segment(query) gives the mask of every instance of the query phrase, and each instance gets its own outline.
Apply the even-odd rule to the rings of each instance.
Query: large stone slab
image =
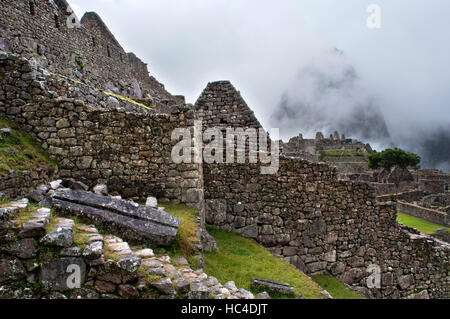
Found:
[[[86,191],[66,189],[57,189],[52,196],[52,206],[60,213],[64,215],[74,215],[89,219],[91,221],[112,232],[117,232],[121,234],[123,238],[129,241],[136,241],[151,245],[167,246],[174,240],[181,222],[180,220],[164,211],[128,202],[128,201],[95,194]]]
[[[271,280],[259,278],[252,278],[251,283],[252,287],[263,287],[270,291],[278,292],[284,294],[288,295],[292,295],[295,294],[295,289],[291,286],[287,284]]]

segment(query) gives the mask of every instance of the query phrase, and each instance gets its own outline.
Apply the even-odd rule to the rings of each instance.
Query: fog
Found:
[[[317,129],[327,134],[337,129],[348,136],[372,143],[378,149],[396,145],[423,156],[423,167],[438,167],[450,171],[449,139],[450,135],[450,43],[448,39],[450,2],[435,0],[385,0],[381,1],[349,0],[286,0],[282,1],[254,0],[68,0],[80,17],[85,11],[97,11],[126,50],[134,52],[149,65],[149,70],[171,93],[185,95],[188,102],[194,103],[208,82],[218,80],[231,80],[265,127],[280,127],[281,136],[286,140],[302,132],[305,137],[313,137]],[[366,22],[369,13],[365,12],[370,3],[378,3],[381,9],[381,29],[368,29]]]

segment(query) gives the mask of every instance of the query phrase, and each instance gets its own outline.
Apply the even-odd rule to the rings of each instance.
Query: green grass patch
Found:
[[[315,282],[319,284],[322,288],[326,290],[336,299],[366,299],[360,295],[353,291],[333,276],[329,275],[317,275],[312,277]]]
[[[256,277],[273,280],[289,284],[294,287],[297,293],[302,294],[305,298],[314,299],[324,299],[325,297],[321,294],[322,288],[307,276],[282,259],[274,256],[267,250],[263,247],[259,245],[253,240],[242,237],[236,234],[223,231],[213,227],[208,227],[208,230],[215,239],[219,247],[219,252],[205,253],[205,271],[207,274],[215,277],[223,284],[229,281],[234,281],[237,286],[250,290],[255,293],[260,292],[251,288],[251,281],[252,277]],[[276,298],[288,298],[288,296],[272,296]]]
[[[436,233],[436,230],[441,229],[447,229],[450,233],[450,228],[437,224],[432,223],[427,221],[423,219],[412,216],[399,212],[397,214],[397,221],[402,224],[409,227],[414,228],[425,234],[431,235]]]
[[[0,174],[6,173],[10,170],[13,169],[17,171],[27,170],[33,168],[48,166],[56,166],[56,162],[50,158],[49,154],[27,133],[19,128],[17,124],[1,116],[0,117],[0,128],[11,128],[12,130],[9,135],[0,141]]]
[[[194,255],[198,253],[192,246],[191,244],[199,244],[197,220],[198,212],[197,208],[192,208],[182,204],[168,203],[163,203],[162,205],[165,209],[165,211],[181,220],[181,223],[175,240],[175,244],[166,252],[173,257],[182,255],[195,264]]]

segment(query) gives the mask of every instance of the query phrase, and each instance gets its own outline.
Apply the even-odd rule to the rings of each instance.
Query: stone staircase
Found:
[[[166,254],[155,254],[151,247],[143,246],[133,246],[115,235],[103,234],[93,225],[87,225],[79,222],[77,218],[59,217],[50,209],[45,207],[38,208],[30,204],[27,199],[24,199],[1,205],[0,212],[0,298],[63,299],[131,298],[156,299],[186,298],[191,299],[254,299],[253,294],[245,289],[238,289],[233,281],[223,285],[215,278],[204,273],[202,269],[193,270],[183,256],[172,258]]]

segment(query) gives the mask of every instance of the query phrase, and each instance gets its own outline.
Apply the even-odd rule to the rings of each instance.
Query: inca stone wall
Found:
[[[337,171],[324,164],[316,164],[297,159],[281,157],[279,173],[272,175],[261,175],[259,164],[203,164],[206,207],[206,221],[229,231],[233,231],[254,239],[270,249],[274,254],[285,258],[304,272],[311,273],[330,272],[368,297],[399,298],[424,290],[433,297],[449,297],[448,249],[433,240],[410,234],[397,223],[395,204],[376,204],[375,191],[369,184],[337,180]],[[243,105],[239,96],[226,81],[208,85],[197,103],[197,109],[201,107],[203,111],[232,108],[236,105]],[[235,127],[249,127],[256,123],[252,117],[248,117],[248,112],[245,108],[242,117],[235,113],[230,117],[231,121],[226,124],[226,116],[219,112],[216,119],[208,112],[206,123]],[[368,289],[366,282],[370,274],[366,269],[373,264],[379,265],[381,273],[381,289]],[[238,97],[237,101],[232,101],[232,96]]]
[[[47,183],[51,180],[55,169],[52,167],[45,168],[39,168],[21,171],[15,171],[13,170],[7,173],[0,176],[0,197],[6,196],[8,198],[16,198],[27,195],[30,189],[39,185]]]
[[[31,58],[43,68],[47,69],[51,72],[58,73],[88,83],[93,87],[108,90],[114,93],[135,98],[147,98],[152,100],[157,104],[178,103],[184,103],[184,97],[175,97],[168,93],[161,84],[148,74],[147,65],[140,60],[132,53],[126,53],[100,18],[96,13],[88,13],[82,18],[80,27],[76,27],[72,22],[73,15],[67,13],[67,3],[63,1],[56,1],[57,5],[51,5],[52,1],[4,0],[0,6],[0,50],[12,52]]]
[[[172,143],[170,137],[174,128],[193,126],[194,111],[191,107],[183,105],[172,109],[172,114],[154,114],[141,106],[109,96],[85,86],[55,75],[50,75],[37,68],[26,59],[11,54],[1,53],[0,58],[0,113],[14,120],[39,141],[60,164],[59,176],[75,178],[91,186],[97,183],[106,183],[111,191],[116,191],[126,198],[144,199],[151,194],[160,198],[198,205],[202,200],[201,182],[198,164],[176,164],[171,161]]]

